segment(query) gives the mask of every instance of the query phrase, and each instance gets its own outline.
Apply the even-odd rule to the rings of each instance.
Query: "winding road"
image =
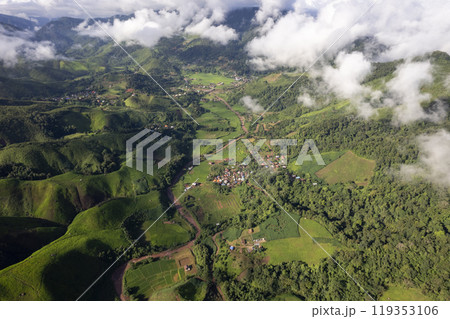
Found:
[[[131,266],[131,263],[136,263],[149,258],[161,258],[170,256],[175,253],[179,252],[183,250],[192,248],[200,235],[201,229],[197,221],[189,212],[185,212],[182,206],[177,202],[174,206],[182,217],[195,228],[196,234],[194,239],[182,246],[157,253],[133,259],[121,265],[113,272],[112,277],[113,282],[116,293],[119,295],[121,300],[125,301],[130,299],[123,294],[123,279],[126,272]],[[177,200],[171,188],[178,183],[178,182],[185,173],[188,167],[192,166],[193,162],[191,161],[184,166],[177,174],[174,178],[171,185],[167,188],[166,193],[169,199],[174,204]],[[217,96],[215,97],[223,102],[227,107],[231,111],[238,117],[241,123],[241,127],[247,135],[248,130],[245,126],[245,119],[241,114],[234,110],[232,108],[225,100]],[[233,143],[237,142],[242,136],[242,135],[231,141],[219,150],[216,151],[216,153],[221,151]],[[216,256],[219,252],[219,248],[216,242],[216,237],[223,232],[223,231],[213,235],[213,240],[217,247]],[[220,288],[216,283],[213,277],[213,281],[216,285],[217,289],[223,300],[225,300],[225,296]]]

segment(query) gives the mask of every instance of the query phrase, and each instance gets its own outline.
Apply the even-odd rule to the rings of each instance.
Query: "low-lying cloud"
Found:
[[[233,29],[223,25],[219,25],[217,26],[213,25],[213,21],[209,18],[205,18],[200,22],[194,25],[189,25],[191,26],[186,27],[185,31],[189,34],[199,35],[200,36],[221,44],[226,45],[229,41],[233,40],[237,40],[238,36],[236,32]]]
[[[7,31],[2,27],[0,25],[0,59],[6,67],[12,67],[18,62],[20,57],[22,57],[27,60],[36,61],[55,59],[56,55],[56,52],[53,44],[47,41],[40,42],[32,41],[30,39],[32,34],[29,32],[11,32]]]
[[[416,164],[408,165],[402,165],[399,172],[401,177],[407,181],[410,181],[418,177],[422,178],[432,183],[450,188],[450,133],[444,129],[434,134],[428,135],[422,135],[417,138],[419,153],[418,161]]]
[[[260,104],[259,104],[257,99],[254,99],[250,96],[243,96],[245,97],[241,98],[241,103],[248,109],[254,113],[259,113],[265,110],[264,109]]]
[[[335,62],[336,64],[336,68],[329,66],[324,67],[323,72],[323,79],[331,89],[334,92],[341,98],[347,98],[351,99],[356,98],[368,93],[369,89],[361,85],[361,83],[371,71],[371,63],[365,59],[363,54],[359,52],[348,54],[341,52],[337,57]]]
[[[315,89],[315,95],[324,96],[334,95],[341,99],[348,99],[360,116],[367,119],[374,115],[382,108],[391,108],[393,112],[393,125],[403,125],[422,120],[434,122],[441,122],[447,114],[447,107],[445,103],[439,100],[433,101],[430,94],[422,92],[423,87],[433,82],[433,67],[429,61],[417,62],[406,61],[398,66],[391,80],[384,84],[384,88],[375,90],[368,86],[362,84],[367,77],[372,71],[371,63],[360,52],[346,53],[341,52],[334,61],[333,66],[329,65],[317,68],[310,73],[310,78]],[[301,92],[297,102],[309,107],[315,102],[308,92]],[[434,106],[425,110],[424,106],[433,102]]]
[[[431,102],[431,95],[426,93],[421,93],[421,88],[425,85],[433,82],[432,67],[430,61],[424,62],[406,63],[399,66],[395,73],[395,77],[385,85],[392,96],[392,100],[388,100],[390,104],[394,107],[394,122],[398,124],[405,124],[420,120],[427,120],[437,122],[446,114],[442,108],[434,112],[426,113],[421,104],[425,102]]]

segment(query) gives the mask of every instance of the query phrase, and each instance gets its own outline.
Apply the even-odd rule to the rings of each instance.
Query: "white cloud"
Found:
[[[4,64],[5,66],[10,67],[14,66],[18,61],[21,56],[28,60],[35,61],[54,59],[56,56],[55,49],[52,43],[47,41],[41,42],[30,41],[31,33],[27,32],[9,32],[0,26],[0,59]]]
[[[191,25],[186,28],[186,32],[190,34],[195,34],[219,43],[223,45],[227,44],[230,40],[236,40],[238,37],[236,31],[224,25],[214,26],[211,19],[206,18],[194,25]]]
[[[381,44],[385,45],[389,48],[378,57],[382,60],[389,60],[415,56],[436,50],[450,52],[450,20],[447,15],[450,10],[450,2],[446,0],[417,0],[411,1],[395,0],[387,1],[379,0],[371,10],[355,25],[349,31],[343,33],[369,6],[370,2],[359,0],[347,0],[315,1],[317,14],[313,16],[307,9],[312,6],[301,0],[297,0],[293,6],[294,10],[275,21],[267,19],[261,29],[261,35],[250,42],[247,49],[254,65],[260,69],[269,69],[281,66],[298,67],[307,67],[336,41],[340,35],[344,34],[340,40],[331,47],[326,57],[334,56],[346,46],[361,37],[371,37]]]
[[[100,23],[101,28],[94,24],[89,25],[85,22],[78,26],[77,30],[82,34],[96,37],[107,38],[108,36],[104,30],[114,37],[119,42],[125,41],[130,44],[135,43],[150,47],[156,44],[160,38],[171,36],[180,29],[185,20],[176,11],[162,11],[156,12],[152,10],[144,9],[135,12],[135,16],[127,20],[122,21],[116,18],[113,23]]]
[[[243,96],[245,97],[241,98],[241,103],[247,108],[254,113],[258,113],[263,111],[265,109],[259,104],[257,99],[254,99],[250,96]]]
[[[323,72],[323,79],[328,85],[339,97],[352,99],[361,97],[363,94],[367,94],[369,90],[368,88],[364,87],[360,84],[371,71],[371,63],[365,59],[362,53],[358,52],[347,54],[342,52],[338,54],[336,61],[336,68],[329,66],[324,67]]]
[[[283,9],[291,8],[295,0],[259,0],[259,9],[255,16],[256,21],[261,24],[265,22],[269,18],[276,18],[280,16]]]
[[[316,102],[308,93],[304,93],[297,98],[297,102],[302,104],[307,107],[311,108],[315,106]]]
[[[394,108],[394,123],[399,124],[406,124],[423,119],[433,121],[439,121],[445,115],[445,111],[441,109],[433,113],[426,113],[420,103],[430,102],[431,96],[428,94],[421,93],[421,88],[425,85],[433,82],[432,67],[429,61],[426,62],[408,62],[403,64],[398,67],[395,73],[395,77],[390,81],[386,85],[389,92],[392,96],[393,101],[387,100]]]
[[[418,163],[411,165],[402,165],[400,169],[400,175],[405,179],[409,181],[416,177],[420,177],[438,185],[450,187],[450,132],[442,130],[432,135],[422,135],[417,138],[419,149],[419,154]]]
[[[124,20],[115,19],[113,23],[101,23],[101,29],[96,25],[88,25],[84,22],[78,29],[82,34],[97,37],[107,37],[102,28],[115,38],[118,42],[137,43],[149,47],[153,46],[163,37],[169,37],[184,32],[191,34],[195,34],[221,44],[225,45],[231,40],[237,39],[237,35],[234,30],[226,26],[219,24],[224,20],[228,7],[217,1],[203,1],[199,0],[189,3],[184,1],[177,0],[164,3],[164,9],[156,9],[163,6],[163,2],[156,3],[151,9],[145,8],[138,10],[134,13],[134,17]]]

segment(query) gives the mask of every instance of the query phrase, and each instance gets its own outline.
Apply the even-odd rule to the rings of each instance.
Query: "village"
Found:
[[[244,166],[240,165],[237,169],[233,166],[230,170],[229,168],[225,168],[224,172],[221,176],[216,176],[213,178],[213,182],[218,184],[222,186],[225,186],[232,187],[240,185],[244,182],[245,182],[249,174],[249,173],[244,171]],[[212,165],[211,162],[210,165]]]

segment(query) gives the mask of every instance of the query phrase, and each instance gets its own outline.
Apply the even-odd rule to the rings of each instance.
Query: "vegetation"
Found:
[[[240,39],[222,46],[196,36],[164,38],[151,49],[129,44],[128,51],[177,100],[177,106],[155,82],[129,62],[129,57],[112,43],[78,34],[74,29],[82,20],[69,18],[52,20],[36,32],[35,39],[53,42],[59,55],[68,59],[34,63],[21,59],[15,67],[0,67],[0,300],[75,300],[121,255],[114,267],[83,295],[83,300],[113,300],[117,298],[110,273],[134,258],[145,257],[143,261],[129,264],[122,287],[125,297],[135,300],[364,300],[369,298],[304,231],[308,232],[331,256],[377,300],[448,300],[450,295],[449,252],[449,190],[424,181],[406,183],[395,174],[401,165],[417,163],[419,151],[414,141],[417,136],[450,128],[448,115],[439,122],[418,121],[404,126],[392,126],[392,110],[387,107],[369,121],[358,117],[349,101],[332,95],[324,96],[314,80],[307,73],[285,92],[300,74],[281,69],[265,72],[252,71],[246,59],[246,44],[256,31],[247,18],[255,13],[255,9],[243,9],[226,18],[226,24],[238,30]],[[214,183],[210,177],[222,174],[227,163],[211,163],[203,158],[200,166],[192,167],[192,142],[194,138],[248,139],[297,139],[298,145],[289,148],[287,168],[262,168],[253,161],[246,169],[253,174],[245,183],[232,188]],[[171,161],[152,176],[125,165],[125,142],[145,127],[171,137]],[[447,82],[450,69],[450,57],[441,51],[426,56],[433,65],[433,82],[423,86],[422,93],[429,93],[434,102],[422,104],[426,112],[450,101]],[[401,61],[375,64],[363,84],[382,91]],[[284,91],[283,97],[254,125],[250,125],[257,118],[239,102],[245,94],[268,106]],[[306,139],[314,139],[327,167],[322,167],[314,161],[294,164]],[[314,109],[297,101],[299,92],[308,92],[317,103]],[[237,156],[241,161],[248,155],[242,143],[237,142]],[[275,151],[267,141],[260,152],[272,156]],[[162,148],[155,153],[155,161],[162,160],[166,151]],[[194,123],[178,106],[183,107],[199,124]],[[213,147],[203,147],[202,155],[213,152]],[[172,195],[180,201],[170,210]]]

